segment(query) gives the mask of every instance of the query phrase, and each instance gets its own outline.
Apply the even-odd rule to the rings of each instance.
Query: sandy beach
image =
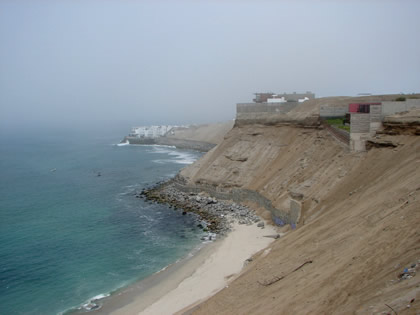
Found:
[[[206,246],[192,257],[180,263],[172,265],[166,270],[153,276],[147,281],[141,284],[148,289],[133,287],[127,292],[121,295],[121,299],[117,296],[102,308],[98,313],[118,315],[143,314],[174,314],[189,308],[205,300],[228,285],[240,272],[244,266],[245,260],[269,245],[275,239],[265,236],[277,234],[276,228],[267,224],[263,230],[255,225],[244,225],[234,224],[232,231],[222,239]]]

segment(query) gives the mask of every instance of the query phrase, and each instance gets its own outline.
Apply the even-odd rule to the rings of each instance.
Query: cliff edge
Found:
[[[420,207],[419,156],[420,138],[412,133],[382,134],[375,139],[379,142],[392,142],[392,146],[371,146],[369,152],[351,153],[321,127],[306,128],[296,125],[275,126],[248,124],[237,125],[225,136],[223,141],[193,165],[181,171],[178,181],[186,187],[199,187],[211,194],[234,198],[255,208],[264,216],[285,225],[284,230],[290,229],[288,223],[296,228],[274,243],[270,248],[256,255],[243,271],[242,275],[213,297],[193,309],[192,314],[369,314],[382,313],[415,314],[420,308],[420,276],[416,274],[420,268]]]
[[[209,124],[195,125],[187,127],[179,127],[172,130],[164,136],[157,139],[156,142],[159,144],[175,146],[182,149],[191,149],[206,152],[214,148],[217,144],[221,143],[225,134],[233,127],[234,121],[229,121],[227,122],[222,122]]]

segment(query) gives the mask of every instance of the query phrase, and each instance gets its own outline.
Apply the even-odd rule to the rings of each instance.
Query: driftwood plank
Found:
[[[269,286],[283,279],[287,276],[294,272],[295,272],[300,269],[307,264],[309,264],[313,262],[312,260],[309,260],[300,265],[292,271],[287,274],[283,276],[276,276],[271,279],[267,281],[262,281],[262,282],[258,280],[257,282],[261,285],[264,286]]]

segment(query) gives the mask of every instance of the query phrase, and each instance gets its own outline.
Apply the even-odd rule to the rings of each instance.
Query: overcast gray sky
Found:
[[[262,91],[286,92],[311,90],[318,96],[341,95],[355,95],[360,92],[381,93],[420,92],[420,1],[184,1],[74,0],[37,1],[1,0],[0,8],[0,124],[7,126],[50,124],[125,123],[138,125],[148,123],[186,123],[220,121],[234,118],[236,102],[251,101],[253,92]]]

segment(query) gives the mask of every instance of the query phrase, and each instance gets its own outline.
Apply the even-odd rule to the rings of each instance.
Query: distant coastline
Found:
[[[194,150],[204,152],[210,151],[210,150],[217,145],[215,144],[201,141],[181,139],[171,138],[166,137],[150,138],[142,138],[125,136],[121,143],[126,143],[140,145],[154,145],[152,144],[173,146],[179,149],[183,149]]]
[[[159,126],[141,127],[133,128],[131,133],[127,136],[126,135],[120,143],[140,145],[154,145],[152,144],[173,146],[179,149],[196,150],[196,151],[207,152],[214,148],[218,143],[222,142],[225,135],[233,126],[234,121],[229,121],[227,122],[217,123],[200,125],[196,125],[168,128],[169,126]],[[142,132],[145,130],[153,129],[158,131],[151,133]],[[168,129],[167,133],[160,131]]]

